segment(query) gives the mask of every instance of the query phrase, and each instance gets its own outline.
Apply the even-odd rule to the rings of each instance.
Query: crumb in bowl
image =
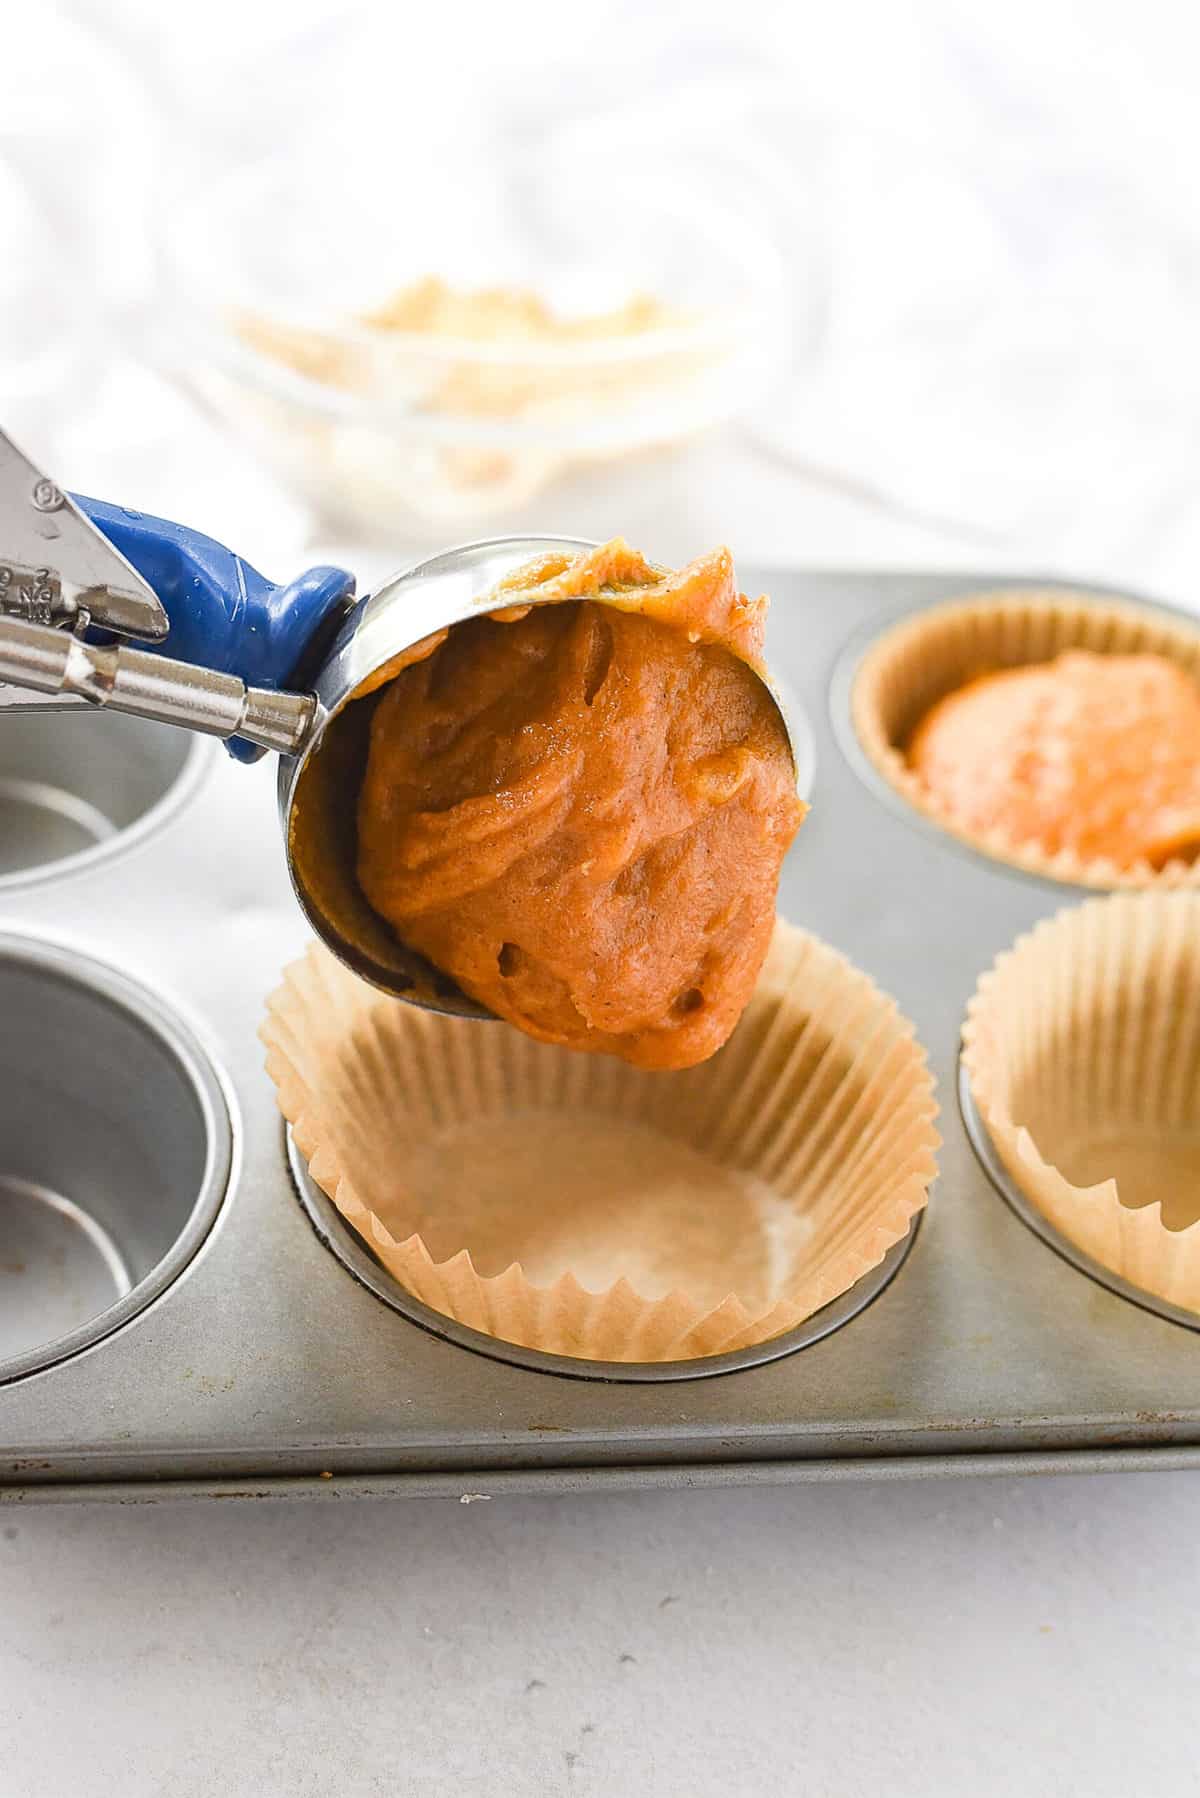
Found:
[[[636,294],[608,313],[567,316],[556,313],[542,296],[529,290],[498,287],[461,291],[432,275],[395,294],[385,305],[363,316],[363,324],[384,333],[542,352],[532,361],[519,358],[489,363],[469,357],[451,365],[426,402],[431,409],[464,416],[514,418],[551,409],[555,403],[602,407],[617,401],[638,377],[618,355],[609,367],[593,367],[585,374],[572,362],[556,362],[552,353],[603,344],[619,352],[622,343],[637,353],[642,339],[692,321],[692,316],[648,294]]]
[[[696,315],[640,292],[606,313],[558,314],[536,291],[502,287],[460,289],[430,275],[396,292],[383,304],[348,321],[351,333],[300,326],[255,313],[241,312],[234,323],[244,343],[311,380],[342,391],[367,393],[391,376],[408,388],[422,345],[436,359],[407,397],[418,412],[482,420],[548,420],[617,409],[648,387],[694,374],[707,358],[702,352],[673,349],[657,359],[647,352],[655,337],[700,323]],[[599,360],[580,360],[579,351],[603,350]]]

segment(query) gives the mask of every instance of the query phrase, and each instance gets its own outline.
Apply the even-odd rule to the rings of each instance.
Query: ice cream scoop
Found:
[[[365,770],[372,707],[353,703],[387,682],[388,672],[420,641],[497,608],[496,587],[539,556],[594,547],[582,540],[560,537],[507,537],[470,543],[416,564],[357,600],[352,574],[323,566],[277,586],[216,541],[180,525],[98,501],[67,495],[0,433],[0,683],[0,718],[9,707],[107,707],[224,738],[237,759],[250,762],[269,749],[279,753],[278,805],[295,896],[319,937],[353,970],[376,986],[429,1009],[477,1018],[493,1015],[401,939],[368,904],[358,883],[355,804]],[[807,790],[813,755],[807,725],[765,673],[758,674],[783,719],[800,788]]]

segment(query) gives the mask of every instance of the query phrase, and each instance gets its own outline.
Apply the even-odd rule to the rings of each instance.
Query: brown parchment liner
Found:
[[[1157,870],[1145,861],[1123,868],[1107,858],[1082,858],[1070,848],[1051,856],[1035,841],[1017,840],[1000,827],[984,834],[963,829],[907,763],[906,748],[918,723],[938,700],[984,673],[1050,660],[1070,648],[1113,654],[1154,653],[1165,656],[1200,681],[1200,631],[1129,601],[1082,597],[1054,590],[1006,589],[939,605],[903,620],[876,640],[857,669],[851,692],[851,722],[873,766],[911,805],[953,836],[999,861],[1054,880],[1104,890],[1123,888],[1166,890],[1200,886],[1200,861],[1173,860]]]
[[[563,1355],[615,1361],[676,1360],[732,1351],[789,1330],[849,1288],[906,1234],[937,1170],[934,1085],[912,1027],[870,979],[822,942],[780,921],[755,996],[730,1041],[706,1063],[679,1073],[652,1072],[534,1042],[507,1026],[439,1016],[393,1000],[355,978],[319,944],[286,970],[261,1030],[280,1105],[314,1179],[393,1276],[421,1301],[464,1324],[512,1342]],[[750,1305],[734,1290],[718,1303],[701,1303],[683,1286],[647,1299],[621,1274],[602,1291],[587,1290],[568,1267],[550,1284],[534,1285],[517,1261],[485,1276],[471,1260],[470,1193],[455,1192],[465,1237],[457,1252],[434,1259],[405,1189],[405,1156],[438,1148],[439,1137],[490,1116],[498,1129],[536,1130],[546,1115],[611,1119],[612,1129],[651,1130],[721,1166],[755,1177],[801,1215],[804,1244],[766,1299]],[[579,1224],[593,1239],[601,1224],[594,1208]],[[711,1256],[703,1276],[712,1289]]]
[[[1126,1281],[1179,1307],[1200,1311],[1200,1220],[1200,1182],[1200,895],[1189,893],[1116,895],[1061,912],[1019,939],[981,979],[963,1027],[964,1061],[976,1103],[1003,1163],[1024,1193],[1066,1238]]]

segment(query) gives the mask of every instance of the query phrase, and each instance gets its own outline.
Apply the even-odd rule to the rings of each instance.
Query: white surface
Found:
[[[1153,0],[1132,14],[1122,0],[958,0],[720,1],[586,0],[565,29],[561,0],[457,0],[440,6],[332,5],[330,0],[44,0],[6,19],[7,102],[0,117],[0,404],[7,425],[85,488],[115,481],[149,510],[175,501],[253,550],[291,551],[297,512],[279,500],[264,514],[260,483],[198,479],[178,412],[131,380],[121,350],[162,350],[161,243],[183,197],[274,152],[297,171],[297,185],[353,191],[378,216],[380,237],[419,244],[437,193],[499,174],[505,142],[543,143],[550,186],[568,126],[648,135],[646,153],[768,235],[793,272],[794,356],[752,429],[776,462],[749,514],[703,485],[704,518],[743,532],[742,553],[813,555],[807,518],[780,499],[788,458],[915,516],[948,520],[1030,565],[1066,560],[1181,593],[1191,585],[1200,550],[1194,474],[1200,442],[1200,214],[1194,201],[1200,130],[1196,96],[1200,22],[1191,0]],[[313,241],[313,299],[346,293],[374,253]],[[859,530],[844,513],[836,553],[856,559]]]
[[[854,1794],[1183,1794],[1199,1787],[1193,1708],[1200,1663],[1199,1483],[1188,1474],[474,1503],[235,1503],[0,1510],[0,1796],[182,1798],[431,1793]],[[788,124],[815,133],[836,164],[837,242],[814,266],[836,276],[828,353],[806,399],[783,398],[767,422],[772,452],[731,440],[697,448],[619,517],[576,495],[541,524],[596,535],[620,529],[664,559],[728,538],[743,560],[1059,568],[1193,599],[1200,512],[1196,498],[1194,111],[1189,7],[795,7],[750,8],[739,51],[716,7],[691,7],[690,78],[754,96],[763,59],[797,97]],[[151,276],[137,215],[168,148],[180,166],[250,152],[276,128],[309,64],[262,57],[262,43],[321,10],[213,3],[192,13],[147,5],[39,7],[0,132],[1,158],[34,173],[39,205],[0,213],[15,235],[0,280],[0,400],[69,483],[201,524],[280,575],[318,548],[299,512],[123,350]],[[453,7],[431,9],[420,30],[454,32],[457,80],[475,55],[501,55],[508,80],[523,54],[507,8],[477,31]],[[170,25],[158,113],[128,71]],[[680,48],[652,24],[642,81]],[[410,8],[387,9],[410,58],[422,49]],[[104,250],[93,241],[116,193],[127,216]],[[842,486],[797,473],[793,456],[845,471]],[[368,582],[408,547],[393,552],[349,558]],[[46,255],[88,278],[48,280]]]
[[[1184,1474],[430,1505],[399,1501],[278,1506],[262,1503],[0,1512],[0,1731],[4,1798],[150,1798],[435,1794],[804,1794],[806,1798],[945,1793],[982,1798],[1126,1798],[1196,1791],[1196,1482]]]

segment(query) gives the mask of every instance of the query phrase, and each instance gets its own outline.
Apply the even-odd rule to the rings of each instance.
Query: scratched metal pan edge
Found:
[[[780,674],[798,693],[818,740],[816,806],[786,871],[781,909],[839,947],[897,997],[930,1052],[942,1101],[941,1179],[902,1275],[850,1322],[801,1351],[715,1379],[634,1382],[552,1377],[450,1344],[398,1314],[353,1280],[315,1236],[292,1191],[279,1116],[253,1033],[279,964],[262,965],[273,911],[254,937],[220,868],[181,899],[173,861],[192,835],[211,840],[235,794],[219,769],[189,810],[114,869],[39,884],[36,915],[0,887],[0,925],[62,931],[139,977],[162,970],[235,1090],[246,1153],[215,1232],[182,1278],[140,1316],[80,1356],[0,1388],[0,1499],[302,1492],[572,1490],[790,1480],[1183,1465],[1200,1460],[1200,1338],[1080,1276],[997,1200],[954,1107],[959,1025],[978,973],[1032,921],[1072,900],[1068,891],[940,846],[862,782],[832,730],[830,678],[849,641],[924,606],[986,588],[1051,585],[1100,594],[1101,587],[1008,574],[752,573],[745,584],[774,594],[769,645]],[[267,792],[258,813],[245,812],[241,887],[262,888],[261,905],[289,904]],[[226,943],[246,988],[186,960],[156,902],[168,893],[193,921],[196,938]],[[108,954],[109,918],[95,913],[94,895],[128,894],[119,953]],[[877,858],[887,859],[894,878],[880,882]]]
[[[922,1478],[971,1479],[1200,1470],[1200,1444],[1125,1448],[930,1454],[870,1459],[788,1459],[699,1464],[483,1470],[474,1479],[458,1471],[337,1475],[326,1473],[249,1478],[113,1480],[0,1484],[0,1507],[87,1503],[141,1506],[172,1500],[197,1500],[297,1502],[396,1499],[442,1500],[463,1505],[527,1496],[588,1496],[599,1492],[684,1491],[844,1483],[866,1479],[874,1483],[904,1483]]]

